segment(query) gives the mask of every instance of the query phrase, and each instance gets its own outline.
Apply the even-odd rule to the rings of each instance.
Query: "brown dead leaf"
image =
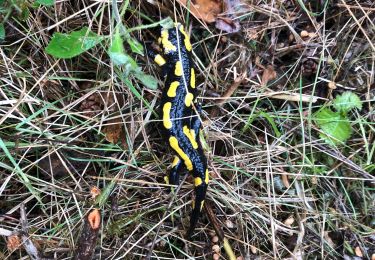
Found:
[[[216,19],[218,15],[222,12],[223,8],[222,7],[223,5],[221,0],[191,0],[193,1],[185,0],[176,0],[185,7],[190,9],[190,12],[198,19],[204,20],[205,21],[209,23],[215,22]]]
[[[231,18],[223,17],[221,17],[217,19],[215,26],[217,29],[222,30],[225,32],[230,33],[238,32],[240,29],[240,25],[238,21]]]
[[[274,66],[268,65],[267,66],[263,72],[261,84],[263,87],[267,85],[268,82],[276,78],[277,74],[273,67]]]
[[[107,141],[112,143],[114,144],[118,143],[119,140],[124,141],[125,139],[122,121],[121,118],[116,118],[109,121],[108,125],[103,128],[103,132],[105,133],[105,137]]]
[[[215,27],[228,33],[232,33],[237,32],[241,29],[241,26],[239,21],[238,16],[249,11],[247,7],[247,5],[242,3],[241,0],[223,0],[223,5],[225,8],[225,12],[219,16],[216,22]]]
[[[9,251],[13,251],[18,249],[21,245],[22,242],[21,241],[20,237],[17,235],[12,235],[8,237],[7,243],[7,247]]]
[[[99,228],[100,226],[100,213],[98,209],[94,209],[94,210],[90,212],[88,216],[88,220],[92,229],[94,229],[94,230]]]

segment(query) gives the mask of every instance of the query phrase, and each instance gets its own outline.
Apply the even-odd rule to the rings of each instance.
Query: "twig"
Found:
[[[80,236],[77,243],[78,244],[76,250],[75,250],[73,259],[78,260],[88,260],[92,259],[92,256],[95,250],[97,238],[98,236],[101,222],[100,211],[97,209],[93,209],[87,216],[84,220],[84,225]]]
[[[172,197],[167,207],[167,209],[164,213],[162,218],[163,220],[166,216],[166,215],[171,207],[178,193],[181,188],[187,177],[187,175],[185,175],[182,181],[179,185],[176,190],[172,195]],[[160,231],[161,225],[159,225],[156,231],[154,238],[150,247],[148,251],[148,253],[145,259],[151,259],[151,255],[157,239],[157,237]]]
[[[28,232],[28,223],[24,203],[22,203],[20,207],[20,218],[22,229],[21,236],[23,244],[24,247],[27,253],[32,260],[40,260],[42,259],[38,250],[29,237]]]
[[[221,107],[226,101],[226,100],[230,98],[240,85],[246,78],[247,74],[246,71],[239,76],[236,78],[235,78],[233,83],[227,90],[220,99],[216,102],[217,106]],[[219,110],[215,108],[211,110],[210,113],[211,118],[214,117],[216,117],[219,111]]]
[[[313,103],[317,102],[318,98],[319,97],[303,94],[294,93],[286,92],[282,93],[278,92],[270,92],[272,91],[268,92],[262,93],[266,96],[270,98],[298,102],[309,102]]]

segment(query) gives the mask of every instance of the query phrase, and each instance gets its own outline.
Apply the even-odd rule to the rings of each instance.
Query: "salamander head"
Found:
[[[162,48],[165,55],[172,55],[178,51],[180,49],[185,49],[190,52],[192,48],[189,37],[185,31],[183,26],[179,23],[175,23],[174,27],[168,29],[166,28],[162,28],[161,31],[161,35],[158,40],[158,42]]]

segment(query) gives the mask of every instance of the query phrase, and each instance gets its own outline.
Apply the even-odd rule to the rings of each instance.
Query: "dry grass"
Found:
[[[375,6],[372,0],[331,0],[325,8],[324,1],[279,1],[256,0],[245,2],[237,17],[241,25],[241,32],[232,34],[222,33],[189,17],[201,98],[211,179],[207,197],[236,255],[249,259],[338,259],[363,255],[363,259],[371,259],[375,253],[374,157],[375,35]],[[107,55],[108,40],[76,58],[63,60],[50,57],[44,50],[54,32],[70,32],[87,25],[96,33],[107,36],[112,34],[114,21],[107,1],[58,1],[54,8],[38,7],[16,1],[13,7],[3,2],[3,8],[12,8],[5,23],[6,37],[0,47],[0,233],[0,259],[27,259],[28,252],[7,247],[9,233],[26,232],[45,258],[69,259],[76,246],[83,219],[92,207],[101,207],[102,221],[94,259],[139,259],[148,255],[151,244],[156,242],[151,256],[156,259],[195,258],[199,259],[212,258],[212,226],[204,215],[191,242],[184,240],[191,208],[192,181],[188,176],[175,196],[169,195],[162,179],[173,156],[159,133],[160,122],[153,112],[157,110],[160,90],[149,90],[133,77],[121,78]],[[313,113],[325,103],[346,90],[356,93],[363,103],[363,109],[350,114],[353,135],[345,145],[332,147],[319,138],[319,132],[313,121]],[[129,28],[158,21],[162,17],[170,16],[185,21],[189,13],[173,1],[130,1],[122,22]],[[159,77],[157,69],[147,58],[133,55],[139,65],[151,74]],[[132,35],[141,40],[154,41],[155,30],[133,30]],[[103,191],[99,203],[91,199],[90,191],[94,185]],[[275,72],[276,78],[265,81],[267,67]],[[30,13],[24,17],[19,12],[28,9]],[[119,11],[123,11],[124,3],[118,3]],[[329,82],[335,82],[336,89],[329,87]],[[24,206],[26,210],[25,217],[20,213]],[[222,249],[222,260],[227,257]],[[306,96],[302,102],[300,93]]]

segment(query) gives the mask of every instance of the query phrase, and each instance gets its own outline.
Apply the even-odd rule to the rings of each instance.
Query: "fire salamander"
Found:
[[[157,54],[150,49],[148,54],[162,69],[163,76],[165,76],[165,85],[162,94],[160,117],[162,118],[165,138],[170,146],[176,154],[169,175],[165,177],[167,183],[175,185],[179,184],[179,172],[185,167],[194,176],[195,194],[195,200],[193,200],[193,207],[188,230],[186,236],[190,238],[194,230],[204,205],[204,201],[209,180],[209,175],[207,167],[207,160],[199,140],[199,132],[201,128],[201,121],[195,110],[200,110],[200,106],[196,101],[197,93],[195,75],[195,71],[191,55],[192,47],[189,37],[181,24],[176,23],[174,27],[169,29],[161,29],[161,34],[158,42],[162,50],[162,54]]]

